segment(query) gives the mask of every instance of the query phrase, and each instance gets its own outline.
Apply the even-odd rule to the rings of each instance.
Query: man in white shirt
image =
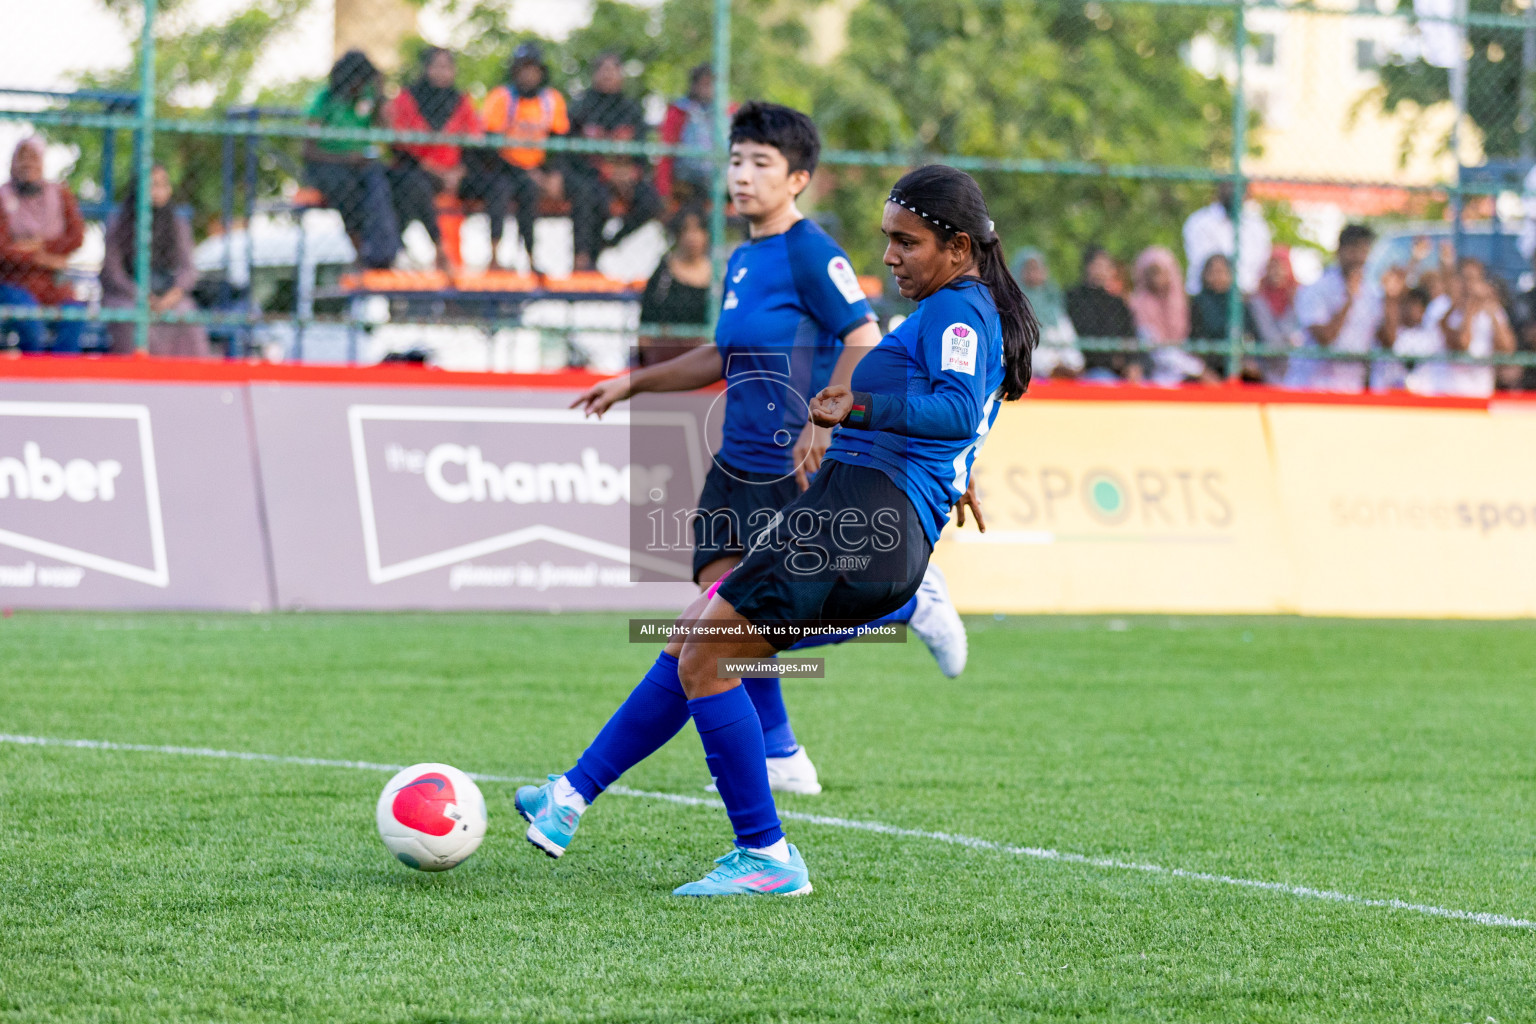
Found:
[[[1193,297],[1201,291],[1201,271],[1210,257],[1219,253],[1231,260],[1234,252],[1234,234],[1230,213],[1234,187],[1227,181],[1217,185],[1215,201],[1190,215],[1183,226],[1183,241],[1186,259],[1186,292]],[[1246,296],[1256,290],[1267,266],[1272,250],[1271,232],[1257,203],[1249,201],[1244,204],[1241,220],[1241,250],[1237,263],[1236,281],[1240,291]]]
[[[1397,303],[1383,304],[1380,288],[1365,280],[1364,267],[1376,235],[1368,226],[1350,224],[1341,232],[1336,261],[1317,281],[1298,292],[1295,311],[1307,341],[1291,361],[1284,385],[1291,388],[1356,394],[1366,389],[1367,365],[1365,361],[1304,358],[1308,349],[1367,354],[1381,337],[1392,338],[1396,333]]]

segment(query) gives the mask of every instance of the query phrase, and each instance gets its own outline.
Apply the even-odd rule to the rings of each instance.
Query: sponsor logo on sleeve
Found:
[[[828,276],[840,293],[848,303],[852,304],[865,300],[866,296],[852,267],[844,257],[839,256],[833,258],[828,265]]]
[[[978,337],[975,329],[963,323],[956,323],[949,326],[942,335],[943,357],[942,369],[974,376],[977,362]]]

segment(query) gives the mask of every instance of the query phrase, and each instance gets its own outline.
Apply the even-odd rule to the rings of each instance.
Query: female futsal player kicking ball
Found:
[[[750,101],[733,116],[730,133],[729,191],[735,208],[749,223],[750,241],[731,254],[714,342],[661,363],[601,382],[572,403],[599,417],[616,403],[641,393],[692,390],[726,379],[722,440],[699,496],[694,529],[693,580],[704,590],[712,586],[743,558],[750,537],[804,489],[822,461],[831,434],[809,421],[807,400],[829,384],[847,384],[859,359],[881,341],[875,318],[846,254],[826,232],[802,215],[796,203],[816,169],[820,147],[819,133],[807,114],[776,104]],[[777,791],[814,795],[821,790],[816,768],[795,737],[776,675],[742,679],[761,720],[770,785]],[[966,633],[937,568],[928,573],[916,596],[884,621],[907,624],[932,652],[945,676],[958,676],[967,657]],[[820,643],[839,642],[845,635],[815,638]]]
[[[542,787],[522,786],[514,800],[529,824],[527,840],[553,857],[563,855],[591,799],[672,738],[692,716],[735,834],[735,845],[702,880],[675,889],[678,895],[801,894],[812,891],[806,863],[784,837],[768,782],[760,720],[738,678],[720,678],[721,661],[767,657],[792,645],[802,629],[873,621],[908,602],[920,585],[933,545],[967,486],[975,455],[995,421],[1000,402],[1024,394],[1038,328],[1028,304],[1010,274],[980,189],[968,174],[937,164],[912,171],[898,182],[884,208],[885,257],[903,296],[919,301],[918,310],[859,363],[850,385],[830,385],[811,401],[814,422],[838,427],[817,477],[714,590],[700,597],[678,621],[685,625],[572,768]]]

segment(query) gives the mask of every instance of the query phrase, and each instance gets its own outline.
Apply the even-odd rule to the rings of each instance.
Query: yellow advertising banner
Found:
[[[1516,405],[1494,406],[1494,411],[1273,405],[1265,408],[1271,428],[1278,494],[1295,566],[1295,610],[1316,615],[1513,617],[1536,615],[1536,412]]]
[[[1004,407],[977,460],[976,480],[989,530],[947,528],[934,557],[948,576],[952,596],[961,611],[1034,612],[1210,612],[1263,613],[1280,611],[1291,588],[1261,406],[1229,403],[1035,400]]]

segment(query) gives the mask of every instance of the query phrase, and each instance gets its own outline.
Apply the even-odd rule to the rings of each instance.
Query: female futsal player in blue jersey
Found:
[[[809,183],[819,158],[820,140],[815,124],[804,113],[776,104],[751,101],[734,114],[730,135],[729,187],[735,210],[749,222],[750,239],[730,256],[714,344],[598,384],[574,402],[595,416],[637,393],[693,390],[724,379],[727,385],[721,447],[715,455],[699,498],[694,528],[693,577],[702,590],[709,588],[741,560],[752,534],[809,485],[831,438],[828,430],[809,421],[808,400],[828,384],[848,382],[854,365],[881,340],[874,316],[847,255],[827,233],[800,212],[795,201]],[[814,795],[821,789],[816,769],[792,730],[778,677],[769,675],[743,679],[762,723],[770,785],[777,791]],[[966,661],[966,634],[936,567],[913,598],[887,619],[908,624],[930,649],[946,676],[958,676]],[[576,781],[595,796],[594,783],[579,777]]]
[[[889,243],[884,257],[903,296],[919,301],[917,310],[857,365],[850,384],[832,384],[812,399],[811,416],[820,425],[838,428],[818,474],[718,587],[695,602],[678,621],[705,627],[673,640],[570,771],[544,786],[518,789],[516,806],[529,821],[528,840],[554,857],[564,853],[589,802],[571,784],[571,775],[614,779],[664,744],[692,717],[735,834],[735,845],[704,878],[674,890],[678,895],[801,894],[812,891],[806,862],[784,836],[768,782],[759,717],[738,678],[719,678],[719,661],[768,657],[792,645],[801,629],[876,620],[898,608],[918,590],[935,540],[965,492],[977,453],[994,423],[1000,402],[1020,398],[1026,389],[1039,326],[1010,273],[979,187],[969,174],[935,164],[908,173],[891,192],[881,222]]]

